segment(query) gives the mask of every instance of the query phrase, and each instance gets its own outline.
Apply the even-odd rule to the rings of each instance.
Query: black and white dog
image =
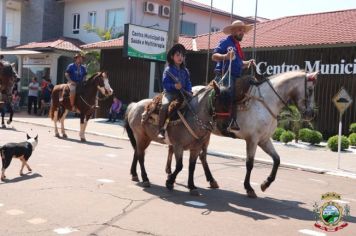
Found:
[[[20,174],[22,177],[23,173],[23,169],[25,165],[30,173],[32,170],[28,164],[27,163],[27,162],[38,143],[38,134],[35,138],[31,138],[27,133],[27,141],[18,143],[8,143],[3,146],[0,146],[0,149],[2,161],[2,168],[1,179],[3,182],[6,178],[5,173],[5,171],[9,166],[13,158],[19,158],[22,163],[22,165],[20,170]]]

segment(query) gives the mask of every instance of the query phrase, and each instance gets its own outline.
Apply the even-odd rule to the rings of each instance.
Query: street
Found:
[[[87,134],[87,143],[78,142],[78,132],[68,131],[68,139],[55,139],[52,128],[22,123],[14,122],[14,129],[0,129],[0,145],[10,142],[25,142],[26,132],[31,136],[39,135],[39,144],[29,160],[33,172],[19,177],[20,161],[15,159],[6,171],[7,181],[0,183],[0,235],[93,235],[253,235],[309,235],[304,232],[315,233],[310,235],[323,235],[324,231],[314,227],[315,217],[313,210],[314,202],[321,202],[321,195],[327,192],[337,192],[350,207],[352,215],[346,220],[350,225],[332,235],[352,235],[356,230],[356,204],[355,179],[319,174],[284,168],[280,168],[275,181],[266,192],[262,192],[259,187],[269,174],[272,166],[255,163],[251,178],[252,185],[258,196],[257,200],[246,198],[243,182],[245,174],[245,163],[237,159],[211,156],[207,157],[213,175],[220,185],[220,189],[209,189],[200,162],[198,162],[195,174],[195,183],[202,196],[191,196],[186,186],[188,175],[188,151],[185,154],[183,171],[179,174],[173,191],[167,190],[165,186],[166,175],[165,170],[167,147],[151,144],[146,153],[146,168],[152,187],[144,188],[138,183],[132,182],[129,172],[133,154],[133,149],[128,141],[119,139]]]

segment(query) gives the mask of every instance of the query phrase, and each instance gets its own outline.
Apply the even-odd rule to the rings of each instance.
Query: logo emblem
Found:
[[[314,208],[315,218],[316,222],[315,222],[314,226],[325,231],[330,232],[335,232],[344,228],[349,224],[343,220],[350,215],[350,208],[345,202],[341,200],[341,196],[338,194],[333,192],[329,192],[322,195],[321,199],[322,201],[320,208],[316,201],[313,206]]]

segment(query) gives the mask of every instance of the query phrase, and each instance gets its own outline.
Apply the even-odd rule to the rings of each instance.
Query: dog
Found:
[[[5,171],[9,166],[13,158],[19,158],[22,163],[22,165],[20,171],[20,176],[23,176],[23,168],[26,166],[29,172],[33,171],[27,163],[31,155],[35,149],[38,143],[38,134],[35,138],[31,138],[27,133],[27,141],[18,143],[8,143],[3,146],[0,146],[0,150],[2,161],[2,168],[1,179],[3,182],[6,178],[5,173]]]

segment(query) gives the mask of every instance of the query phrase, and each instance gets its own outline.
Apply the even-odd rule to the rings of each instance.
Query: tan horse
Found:
[[[97,98],[96,96],[98,91],[102,94],[107,97],[112,95],[113,91],[110,86],[109,81],[105,72],[98,72],[90,78],[85,81],[80,89],[77,86],[77,93],[75,101],[75,106],[80,115],[80,132],[79,134],[81,141],[86,141],[85,136],[85,131],[88,121],[94,112]],[[65,132],[64,121],[68,112],[71,108],[69,98],[69,88],[67,84],[60,84],[55,86],[52,92],[52,97],[50,110],[49,114],[50,118],[54,121],[55,131],[55,136],[60,137],[58,130],[57,123],[59,120],[61,123],[61,132],[63,138],[67,138],[67,134]],[[67,91],[66,95],[62,101],[58,101],[64,89]]]
[[[236,132],[232,131],[237,138],[246,140],[246,153],[247,151],[246,166],[247,170],[244,182],[244,186],[247,192],[248,197],[254,198],[258,197],[250,184],[250,178],[253,167],[256,150],[258,146],[273,158],[273,165],[272,170],[269,176],[261,185],[261,190],[265,191],[275,179],[280,162],[280,158],[273,145],[271,138],[277,125],[277,116],[288,101],[296,104],[305,119],[310,119],[314,118],[314,89],[317,77],[317,72],[313,73],[307,73],[303,71],[293,71],[270,77],[270,82],[265,82],[258,86],[253,87],[250,99],[249,109],[245,111],[237,111],[237,119],[240,130]],[[202,161],[203,167],[207,166],[206,157],[207,146],[204,146],[200,157]],[[166,168],[166,172],[170,173],[172,157],[171,148],[169,150]],[[222,136],[222,132],[216,126],[212,133]],[[206,175],[206,179],[213,179],[212,175]],[[201,89],[201,86],[192,89],[198,90]],[[223,119],[219,121],[225,122]]]
[[[211,85],[206,87],[193,97],[189,103],[191,109],[187,109],[184,116],[186,121],[195,134],[196,138],[182,122],[167,127],[167,131],[166,140],[162,140],[157,137],[158,131],[158,125],[148,122],[141,122],[145,106],[150,103],[151,99],[146,99],[136,103],[131,103],[126,111],[125,120],[126,122],[125,127],[134,150],[134,154],[131,169],[132,181],[138,181],[137,171],[136,173],[137,161],[140,164],[142,180],[144,186],[148,187],[150,184],[145,168],[144,161],[145,151],[149,144],[153,141],[172,144],[173,151],[176,158],[176,169],[168,178],[165,186],[169,189],[173,189],[174,184],[177,174],[182,170],[183,166],[182,159],[184,150],[190,150],[189,170],[188,187],[193,195],[198,193],[194,184],[194,178],[193,178],[196,160],[203,147],[208,145],[211,132],[213,128],[214,116],[216,111],[224,110],[227,111],[230,97],[227,89],[219,89],[214,81]]]

